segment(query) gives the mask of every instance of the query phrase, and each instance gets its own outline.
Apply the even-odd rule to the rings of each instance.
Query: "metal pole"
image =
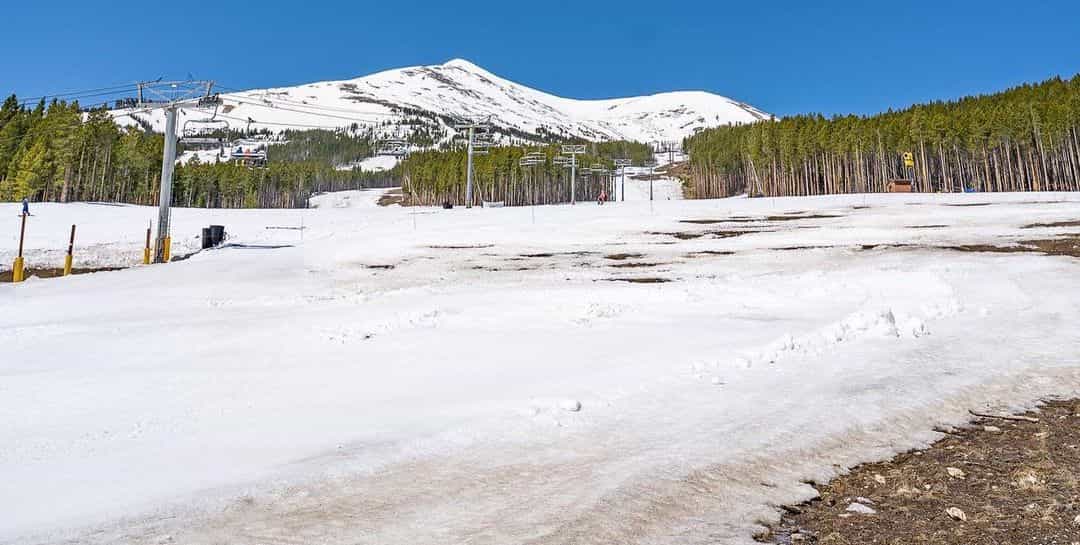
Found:
[[[571,154],[571,203],[572,205],[576,204],[576,154]]]
[[[620,199],[625,202],[625,189],[626,171],[626,167],[624,166],[622,170],[621,185],[622,198]]]
[[[157,244],[154,261],[156,263],[163,263],[165,259],[165,249],[166,241],[170,235],[170,215],[172,180],[175,163],[176,147],[176,129],[178,106],[173,106],[166,109],[166,123],[164,149],[162,164],[159,200],[159,218]]]
[[[474,129],[471,125],[468,129],[467,165],[467,169],[466,204],[466,208],[472,208],[473,160],[473,143]]]

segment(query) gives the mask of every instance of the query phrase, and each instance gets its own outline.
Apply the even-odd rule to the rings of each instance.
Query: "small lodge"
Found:
[[[911,193],[913,190],[913,184],[912,180],[904,179],[895,179],[889,181],[885,190],[890,193]]]

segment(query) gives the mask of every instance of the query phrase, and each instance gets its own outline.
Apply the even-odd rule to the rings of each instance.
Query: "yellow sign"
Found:
[[[910,168],[915,166],[914,157],[913,153],[909,152],[905,152],[903,155],[904,166]]]

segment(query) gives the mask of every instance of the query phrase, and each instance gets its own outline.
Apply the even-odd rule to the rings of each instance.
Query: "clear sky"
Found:
[[[355,1],[99,2],[50,0],[5,7],[0,28],[0,93],[27,96],[100,87],[160,77],[213,79],[230,88],[279,86],[359,76],[384,69],[466,58],[503,77],[562,96],[585,98],[623,96],[699,88],[742,100],[772,113],[870,113],[917,102],[998,90],[1020,83],[1080,73],[1080,0],[860,1],[588,1],[447,0],[426,2],[407,0]]]

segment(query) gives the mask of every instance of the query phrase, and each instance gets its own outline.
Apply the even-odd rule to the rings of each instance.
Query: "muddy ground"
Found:
[[[863,465],[825,485],[815,485],[821,497],[807,504],[784,507],[783,520],[757,539],[761,542],[779,544],[882,545],[919,544],[950,545],[1069,545],[1080,542],[1080,400],[1053,402],[1017,421],[998,418],[976,418],[967,428],[945,431],[946,436],[926,450],[906,453],[886,462]]]

